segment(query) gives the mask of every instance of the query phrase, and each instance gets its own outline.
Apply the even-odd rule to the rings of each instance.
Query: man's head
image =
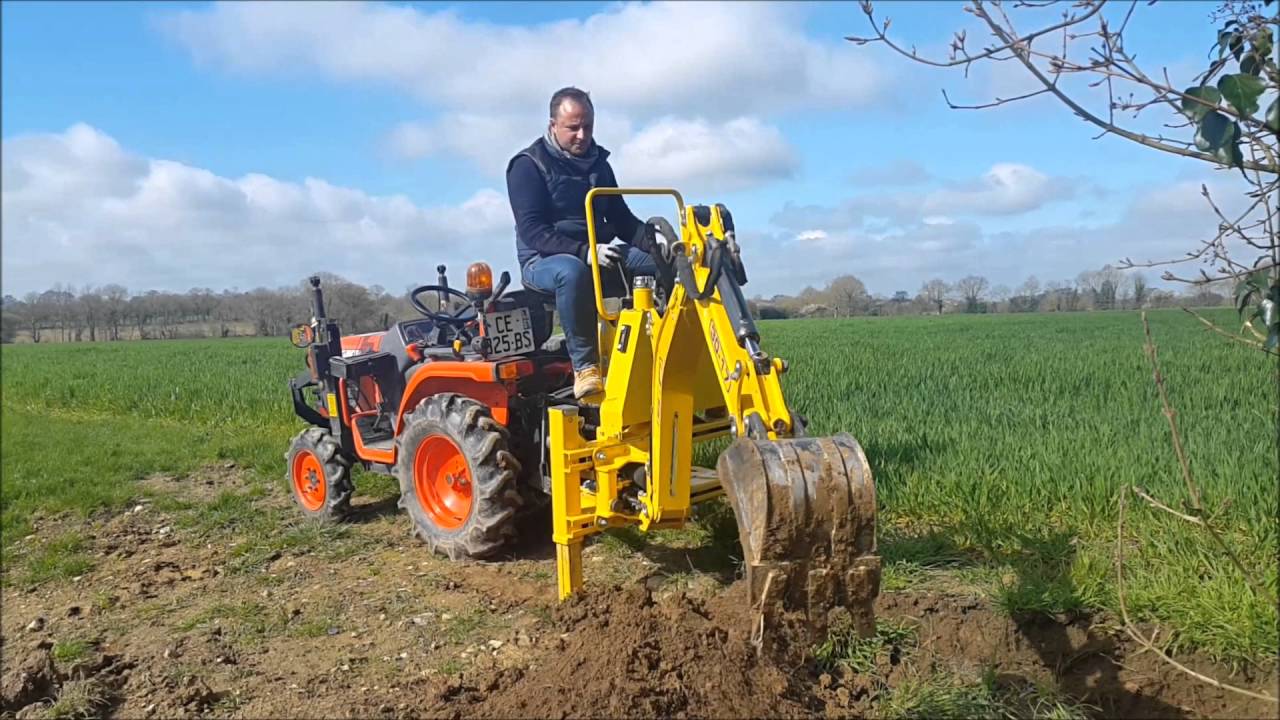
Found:
[[[583,156],[592,148],[594,121],[594,108],[587,93],[574,87],[567,87],[559,90],[553,95],[550,104],[550,114],[549,129],[557,143],[562,149],[576,156]]]

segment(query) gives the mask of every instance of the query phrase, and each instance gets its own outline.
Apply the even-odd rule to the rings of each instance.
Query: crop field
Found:
[[[812,434],[850,433],[864,446],[875,475],[880,509],[879,544],[886,563],[883,592],[935,591],[978,597],[995,613],[1014,618],[1119,612],[1115,567],[1118,498],[1133,485],[1179,510],[1188,496],[1142,345],[1142,325],[1136,312],[1047,315],[872,318],[763,322],[764,347],[792,363],[783,383],[790,403],[810,418]],[[309,530],[286,508],[263,509],[262,498],[287,498],[282,455],[301,424],[292,414],[285,382],[301,368],[302,354],[283,338],[5,347],[3,351],[3,580],[7,592],[48,592],[89,574],[100,560],[76,524],[133,507],[153,477],[195,478],[210,468],[238,468],[254,491],[206,496],[177,482],[159,504],[188,518],[181,531],[235,547],[227,561],[257,570],[296,547],[334,554],[344,529]],[[1172,653],[1196,652],[1230,669],[1272,666],[1277,634],[1277,426],[1276,365],[1255,352],[1205,332],[1189,315],[1171,310],[1148,315],[1192,472],[1218,528],[1268,594],[1260,597],[1202,531],[1129,495],[1124,537],[1127,606],[1135,620],[1161,629],[1161,644]],[[387,478],[357,473],[360,496],[394,506],[395,487]],[[648,540],[623,533],[600,543],[611,554],[628,553]],[[29,539],[50,524],[62,533],[32,550]],[[1222,310],[1209,315],[1230,328],[1234,314]],[[410,540],[398,531],[389,542],[400,548]],[[552,575],[536,570],[552,597]]]

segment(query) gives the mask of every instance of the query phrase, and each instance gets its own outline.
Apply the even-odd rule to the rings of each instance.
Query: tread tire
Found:
[[[286,478],[295,504],[307,517],[320,521],[338,522],[347,518],[351,509],[350,504],[354,491],[350,460],[342,454],[339,444],[325,429],[312,427],[304,430],[294,437],[289,450],[285,453],[286,467]],[[320,508],[313,510],[306,508],[294,487],[292,476],[294,458],[300,451],[308,451],[314,454],[321,464],[326,485],[325,502]]]
[[[516,533],[515,517],[524,502],[516,488],[521,464],[509,448],[509,434],[506,428],[493,419],[487,406],[471,398],[455,393],[441,393],[422,400],[416,408],[406,415],[403,429],[396,439],[396,474],[401,490],[399,505],[411,518],[412,533],[422,539],[431,549],[454,560],[487,558],[499,552]],[[466,460],[472,483],[472,498],[470,512],[461,526],[455,529],[442,528],[430,519],[417,496],[414,480],[414,454],[420,443],[431,435],[445,435],[458,447]]]

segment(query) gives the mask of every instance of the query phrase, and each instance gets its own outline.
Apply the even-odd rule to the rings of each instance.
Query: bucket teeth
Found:
[[[716,470],[737,519],[754,617],[752,637],[758,651],[772,655],[798,655],[826,638],[831,610],[844,608],[857,631],[866,637],[874,631],[874,601],[879,592],[880,558],[876,555],[875,528],[876,501],[872,477],[862,449],[850,435],[842,434],[828,438],[797,438],[772,441],[739,438],[720,456]]]

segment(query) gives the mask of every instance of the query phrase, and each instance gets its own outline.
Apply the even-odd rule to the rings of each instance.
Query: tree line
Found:
[[[2,298],[1,341],[62,342],[250,336],[283,336],[291,325],[310,320],[310,288],[304,280],[296,286],[271,289],[262,287],[247,291],[214,291],[208,288],[193,288],[184,293],[150,290],[133,294],[119,284],[77,289],[60,283],[43,292],[30,292],[20,299],[7,295]],[[337,321],[345,333],[358,333],[384,329],[396,320],[417,316],[404,294],[396,296],[377,285],[366,287],[332,274],[320,273],[325,291],[326,313]]]
[[[940,278],[929,279],[913,294],[905,290],[898,290],[890,296],[869,293],[861,280],[854,275],[840,275],[821,289],[807,287],[797,295],[776,295],[768,299],[756,297],[749,302],[756,317],[766,319],[876,315],[1025,312],[1065,312],[1157,308],[1184,305],[1211,307],[1226,304],[1231,289],[1218,283],[1196,286],[1181,293],[1151,287],[1143,273],[1127,273],[1109,264],[1099,269],[1081,272],[1073,279],[1042,282],[1033,274],[1015,288],[1000,284],[992,285],[985,276],[969,275],[950,283]]]
[[[193,288],[184,293],[150,290],[133,294],[118,283],[79,289],[61,283],[43,292],[29,292],[21,299],[4,295],[0,341],[63,342],[285,335],[290,326],[310,319],[310,289],[303,280],[297,286],[239,291]],[[1128,274],[1109,265],[1097,270],[1082,272],[1074,280],[1041,282],[1033,274],[1016,288],[992,284],[982,275],[970,275],[949,283],[938,277],[925,282],[914,295],[902,289],[889,296],[869,293],[861,279],[851,275],[838,276],[821,289],[806,287],[799,294],[750,299],[751,314],[760,319],[878,315],[1021,312],[1058,312],[1165,307],[1179,305],[1214,306],[1226,304],[1225,290],[1203,285],[1182,294],[1150,287],[1142,273]],[[418,317],[404,294],[394,295],[377,285],[367,287],[332,274],[322,273],[328,313],[347,334],[381,330],[398,320]]]

